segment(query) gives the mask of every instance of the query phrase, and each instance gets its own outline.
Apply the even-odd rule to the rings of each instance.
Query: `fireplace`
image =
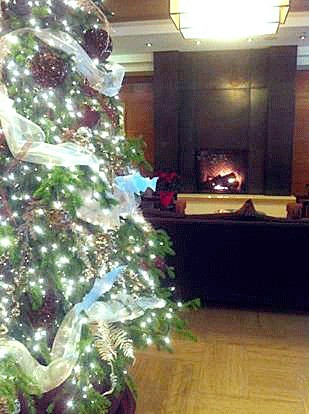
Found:
[[[217,150],[203,149],[197,152],[196,157],[198,188],[199,192],[206,193],[228,194],[233,193],[246,193],[246,188],[248,155],[247,151],[233,150]]]

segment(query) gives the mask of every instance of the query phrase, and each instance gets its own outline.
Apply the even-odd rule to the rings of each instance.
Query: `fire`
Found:
[[[219,165],[213,166],[203,171],[203,176],[202,181],[210,186],[212,190],[220,192],[238,192],[241,190],[244,180],[244,176],[232,166],[230,167],[220,165],[220,162]]]

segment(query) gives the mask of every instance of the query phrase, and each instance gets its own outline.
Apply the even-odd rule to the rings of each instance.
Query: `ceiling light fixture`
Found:
[[[151,48],[153,46],[152,42],[148,41],[144,44],[148,47]]]
[[[285,23],[289,10],[291,0],[219,0],[215,1],[211,0],[170,0],[170,16],[177,28],[186,39],[205,39],[232,40],[277,33],[280,25]]]

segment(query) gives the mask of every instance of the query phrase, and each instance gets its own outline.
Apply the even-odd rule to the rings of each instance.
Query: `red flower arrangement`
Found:
[[[159,178],[157,184],[156,191],[158,192],[160,199],[160,203],[162,207],[166,209],[174,206],[177,194],[180,190],[180,178],[176,172],[159,172],[155,175]]]

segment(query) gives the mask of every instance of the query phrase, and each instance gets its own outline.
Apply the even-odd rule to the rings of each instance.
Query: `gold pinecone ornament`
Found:
[[[9,409],[9,407],[7,401],[5,397],[0,397],[0,414],[10,414]]]

